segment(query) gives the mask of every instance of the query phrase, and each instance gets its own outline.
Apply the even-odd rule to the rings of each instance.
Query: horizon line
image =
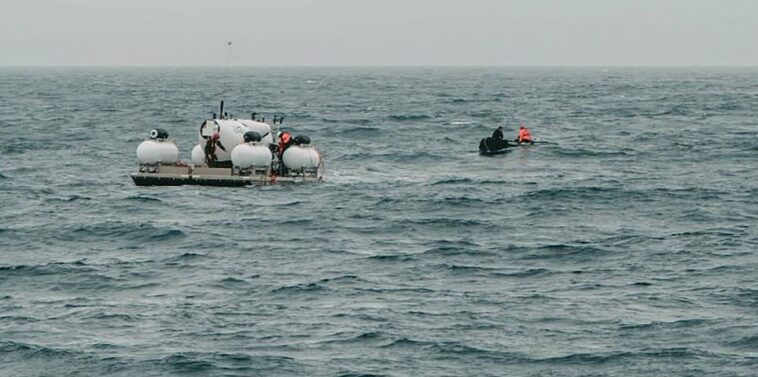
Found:
[[[696,64],[685,65],[671,64],[649,65],[572,65],[546,64],[524,65],[445,65],[441,64],[421,65],[412,64],[406,65],[328,65],[234,65],[230,66],[218,65],[176,65],[166,64],[144,65],[106,65],[88,64],[80,65],[76,64],[68,65],[6,65],[0,64],[0,68],[216,68],[220,69],[237,68],[758,68],[758,64],[754,65],[728,64],[718,65]]]

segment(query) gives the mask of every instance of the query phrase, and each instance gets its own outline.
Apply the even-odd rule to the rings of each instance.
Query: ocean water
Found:
[[[0,77],[0,376],[754,376],[758,358],[758,68],[144,68],[2,68]],[[187,161],[199,126],[223,98],[232,114],[285,114],[284,127],[309,136],[326,156],[327,177],[324,184],[235,188],[134,186],[128,174],[136,169],[135,148],[154,126],[166,127]],[[477,143],[499,125],[513,138],[521,121],[547,144],[524,147],[496,157],[478,156]]]

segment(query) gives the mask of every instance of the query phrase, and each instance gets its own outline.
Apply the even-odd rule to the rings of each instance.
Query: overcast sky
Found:
[[[264,0],[0,0],[0,66],[114,65],[119,66],[224,66],[228,63],[233,66],[432,65],[758,65],[758,0]]]

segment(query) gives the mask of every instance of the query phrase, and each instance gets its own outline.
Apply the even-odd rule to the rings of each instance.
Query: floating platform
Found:
[[[266,172],[251,172],[247,174],[235,173],[233,168],[218,168],[163,165],[141,165],[139,172],[131,173],[131,178],[137,186],[170,186],[193,185],[230,187],[238,187],[252,185],[263,185],[319,182],[323,181],[323,175],[319,172],[291,172],[285,176],[280,176]]]
[[[179,160],[179,148],[165,129],[155,128],[150,131],[149,137],[138,145],[136,152],[139,163],[137,171],[131,174],[132,181],[139,186],[170,186],[193,185],[234,187],[253,185],[267,185],[285,183],[323,182],[324,172],[324,161],[320,151],[313,146],[309,137],[305,135],[295,135],[285,130],[276,130],[276,125],[281,125],[284,117],[274,115],[273,124],[266,123],[264,118],[257,119],[256,113],[251,113],[251,119],[238,119],[224,112],[224,102],[221,101],[218,118],[214,112],[213,118],[203,121],[197,133],[198,142],[191,151],[191,163]]]

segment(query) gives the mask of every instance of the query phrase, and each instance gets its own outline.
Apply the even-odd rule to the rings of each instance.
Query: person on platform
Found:
[[[294,139],[290,133],[286,131],[281,132],[277,133],[279,140],[277,151],[277,155],[279,160],[279,175],[283,176],[287,174],[288,169],[283,162],[283,155],[285,151],[288,147],[294,143]]]
[[[280,159],[286,149],[294,142],[293,138],[289,132],[285,131],[279,135],[279,146],[278,150]]]
[[[214,132],[210,138],[208,138],[204,149],[206,166],[210,167],[214,167],[217,159],[216,153],[216,146],[220,137],[219,132]]]

